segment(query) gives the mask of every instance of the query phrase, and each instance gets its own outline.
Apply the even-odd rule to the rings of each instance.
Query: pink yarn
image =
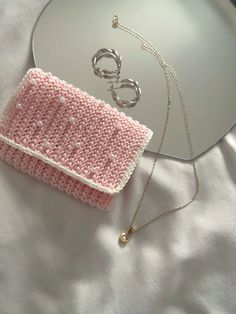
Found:
[[[31,69],[26,74],[9,103],[1,118],[0,135],[0,157],[16,168],[69,194],[100,209],[108,209],[111,205],[113,195],[121,190],[128,180],[136,164],[152,135],[151,131],[143,125],[102,101],[61,80],[49,73],[45,73],[39,69]]]

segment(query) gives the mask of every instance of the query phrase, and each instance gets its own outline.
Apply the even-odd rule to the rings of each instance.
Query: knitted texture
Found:
[[[100,209],[108,209],[111,205],[113,195],[121,190],[127,182],[152,135],[152,131],[142,124],[100,100],[56,77],[39,69],[31,69],[26,74],[1,116],[0,123],[0,157],[17,168],[36,178],[60,189]]]

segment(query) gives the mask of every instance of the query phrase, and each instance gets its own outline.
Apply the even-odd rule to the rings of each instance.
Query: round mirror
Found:
[[[112,19],[114,14],[119,15],[122,24],[126,25],[147,38],[161,53],[169,64],[174,67],[182,84],[186,103],[195,155],[199,155],[207,150],[226,134],[236,121],[236,9],[229,1],[211,0],[188,1],[158,0],[132,0],[128,1],[102,0],[98,1],[66,0],[52,0],[46,7],[36,23],[32,39],[34,58],[36,66],[51,72],[60,78],[69,82],[99,99],[102,99],[113,106],[118,107],[109,90],[108,79],[100,78],[93,73],[92,58],[100,48],[114,49],[122,58],[120,79],[132,79],[138,82],[141,92],[141,97],[135,105],[129,108],[118,108],[128,115],[143,123],[153,130],[154,135],[147,149],[156,153],[164,125],[167,101],[166,86],[163,71],[155,58],[140,48],[140,42],[128,34],[112,27]],[[166,138],[161,153],[166,155],[188,160],[189,154],[181,109],[176,91],[173,86],[173,100]],[[134,90],[127,88],[115,89],[121,99],[131,99],[135,97]],[[109,70],[117,67],[112,58],[104,58],[99,60],[99,67]]]

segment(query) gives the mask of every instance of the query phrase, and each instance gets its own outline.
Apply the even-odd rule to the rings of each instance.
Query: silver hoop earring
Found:
[[[134,79],[124,79],[120,81],[121,85],[120,86],[115,88],[113,84],[113,82],[107,82],[111,84],[111,85],[110,89],[113,100],[115,101],[118,106],[123,108],[132,107],[136,105],[136,104],[139,100],[141,96],[141,89],[139,86],[138,82],[133,80]],[[119,98],[115,90],[117,89],[121,89],[122,88],[129,88],[134,90],[136,95],[132,100],[123,100]]]
[[[95,75],[99,76],[100,78],[104,78],[109,79],[116,78],[118,82],[121,66],[122,58],[118,53],[116,50],[112,49],[103,48],[99,50],[98,50],[94,56],[92,58],[92,64],[94,71]],[[100,59],[105,58],[111,58],[115,61],[116,65],[116,70],[111,70],[101,69],[99,66],[98,68],[98,63]]]

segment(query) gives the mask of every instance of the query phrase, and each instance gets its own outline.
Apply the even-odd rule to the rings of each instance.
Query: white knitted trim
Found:
[[[114,188],[109,188],[95,182],[90,179],[84,177],[75,171],[70,169],[69,168],[54,160],[49,158],[41,153],[37,151],[32,150],[0,134],[0,140],[9,145],[17,149],[22,152],[34,157],[46,163],[73,178],[78,180],[83,183],[88,185],[93,188],[105,193],[112,194],[118,193],[125,185],[130,177],[139,159],[143,153],[151,138],[153,133],[151,130],[148,130],[148,134],[147,134],[145,142],[136,155],[133,160],[130,164],[120,184]]]

